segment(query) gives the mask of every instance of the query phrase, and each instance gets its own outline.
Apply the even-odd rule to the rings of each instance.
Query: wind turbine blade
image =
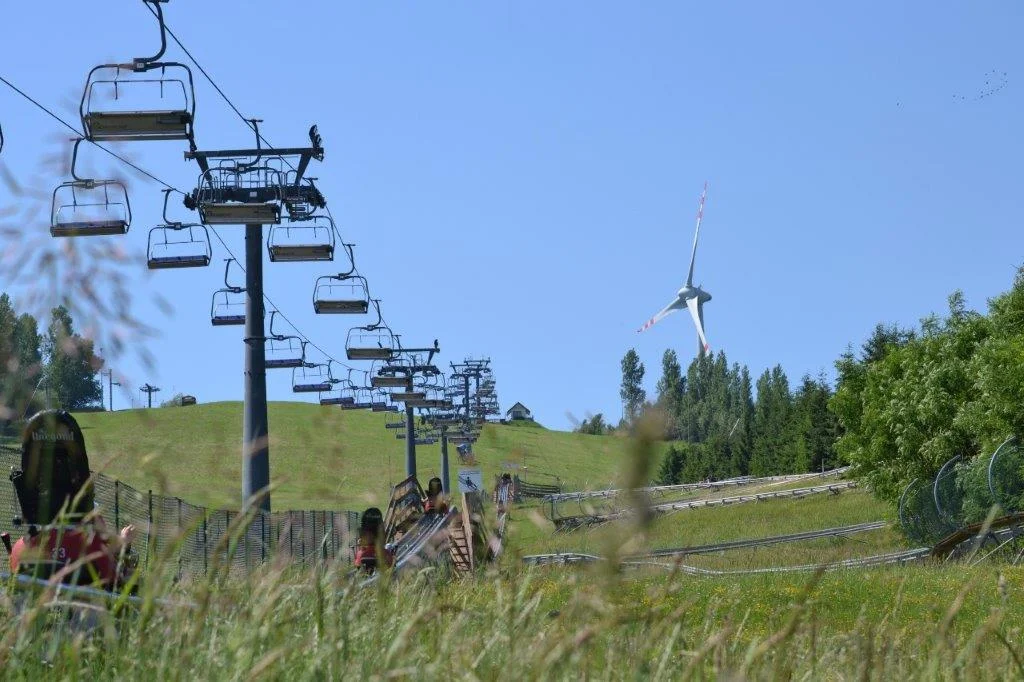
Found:
[[[688,274],[686,282],[686,286],[691,287],[692,283],[695,261],[695,257],[698,243],[699,231],[702,220],[704,206],[706,198],[708,184],[706,181],[700,199],[698,212],[697,216],[696,227]]]
[[[687,298],[686,303],[696,328],[703,349],[705,353],[709,352],[710,347],[706,340],[703,326],[701,305],[697,297]]]
[[[637,330],[637,333],[641,333],[645,331],[662,319],[678,309],[677,305],[678,301],[674,301],[645,323],[642,327]]]

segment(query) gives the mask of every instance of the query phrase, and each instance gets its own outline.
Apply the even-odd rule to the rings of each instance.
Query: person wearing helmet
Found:
[[[113,589],[124,583],[131,573],[128,557],[134,527],[126,526],[117,537],[111,534],[95,510],[94,495],[84,437],[75,419],[64,410],[47,410],[36,414],[26,423],[21,444],[21,470],[13,468],[10,477],[21,507],[23,521],[28,527],[28,533],[10,548],[10,566],[12,571],[40,578],[56,578],[64,582],[97,586]]]
[[[378,564],[378,559],[382,559],[386,566],[392,566],[394,562],[393,554],[390,548],[383,545],[383,516],[379,508],[372,507],[365,510],[361,517],[359,535],[354,562],[356,567],[370,574],[374,573]]]

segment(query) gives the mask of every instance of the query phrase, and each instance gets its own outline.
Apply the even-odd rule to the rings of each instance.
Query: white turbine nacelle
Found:
[[[693,246],[687,278],[685,283],[677,292],[676,299],[669,304],[640,328],[637,332],[643,332],[671,313],[684,308],[689,310],[698,334],[699,344],[699,354],[707,353],[710,349],[705,337],[703,318],[703,304],[711,300],[712,296],[700,287],[693,285],[693,279],[695,258],[707,189],[706,182],[700,200]]]

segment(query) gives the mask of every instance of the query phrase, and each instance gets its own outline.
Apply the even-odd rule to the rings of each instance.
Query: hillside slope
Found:
[[[238,507],[240,494],[242,402],[224,402],[190,406],[75,415],[84,429],[92,466],[141,489],[151,489],[209,505]],[[393,430],[384,429],[385,414],[365,411],[348,411],[308,403],[276,402],[269,403],[271,477],[276,489],[271,498],[274,509],[301,508],[356,509],[385,501],[391,484],[404,477],[404,441],[396,440]],[[547,483],[552,479],[540,472],[559,476],[569,489],[606,486],[615,481],[628,444],[621,438],[585,435],[518,426],[487,425],[474,449],[488,486],[505,461],[514,460],[529,467],[523,478]],[[417,447],[418,473],[423,481],[439,472],[440,445]],[[455,447],[449,448],[453,475],[459,465]]]

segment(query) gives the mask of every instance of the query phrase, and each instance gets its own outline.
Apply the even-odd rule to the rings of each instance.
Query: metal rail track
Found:
[[[785,490],[698,500],[668,502],[650,506],[649,511],[662,514],[691,509],[715,507],[774,499],[798,498],[826,492],[836,494],[857,487],[857,481],[845,481],[839,483]],[[606,514],[571,516],[553,519],[557,532],[569,532],[585,526],[598,525],[632,514],[631,510],[621,510]]]
[[[685,547],[662,549],[626,557],[624,561],[633,562],[668,557],[704,554],[809,540],[826,537],[845,536],[884,528],[890,525],[888,521],[875,521],[871,522],[789,534]],[[525,563],[533,564],[598,561],[604,558],[595,555],[570,552],[528,556],[523,558]]]
[[[698,490],[717,490],[722,488],[775,483],[780,483],[817,478],[825,478],[842,475],[848,471],[850,467],[842,467],[824,472],[762,477],[739,477],[712,482],[705,482],[659,486],[652,486],[636,489],[636,491],[652,495],[663,495],[678,492],[686,492]],[[602,490],[567,492],[543,496],[544,502],[553,502],[614,497],[629,491],[625,489],[604,489]]]

